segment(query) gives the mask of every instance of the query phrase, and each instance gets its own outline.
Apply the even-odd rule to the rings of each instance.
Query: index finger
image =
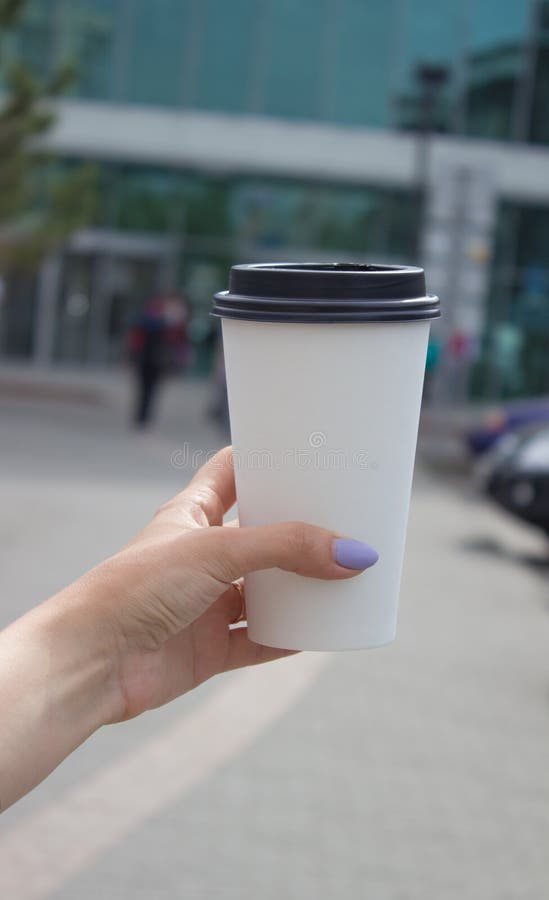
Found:
[[[210,525],[221,525],[223,521],[223,515],[235,504],[236,498],[232,445],[221,449],[198,470],[187,487],[176,499],[198,504],[204,513]]]

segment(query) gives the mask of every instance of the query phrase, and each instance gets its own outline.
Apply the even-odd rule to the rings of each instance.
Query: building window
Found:
[[[481,356],[473,381],[474,394],[488,398],[521,396],[534,396],[549,392],[549,208],[504,203],[499,212],[486,323]]]

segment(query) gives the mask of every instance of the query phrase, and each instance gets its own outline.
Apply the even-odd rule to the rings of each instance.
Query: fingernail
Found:
[[[336,539],[334,542],[334,556],[335,560],[340,566],[351,569],[360,570],[368,568],[375,564],[378,560],[379,556],[376,550],[368,544],[352,539]]]

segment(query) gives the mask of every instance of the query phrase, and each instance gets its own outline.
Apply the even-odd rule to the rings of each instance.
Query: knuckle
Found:
[[[201,492],[201,503],[199,504],[202,510],[202,516],[207,509],[213,521],[221,521],[224,513],[223,504],[217,492],[211,487],[204,487]]]
[[[186,498],[185,506],[187,515],[198,525],[202,527],[206,527],[208,523],[204,509],[200,501],[193,498]]]
[[[210,526],[209,528],[200,530],[196,537],[196,545],[199,564],[204,572],[223,582],[233,581],[235,567],[231,547],[231,540],[235,535],[231,535],[221,526]]]
[[[159,506],[154,515],[153,520],[163,522],[167,524],[179,525],[185,527],[193,527],[195,526],[206,527],[208,523],[206,515],[199,500],[187,495],[183,492],[175,497],[168,500]]]

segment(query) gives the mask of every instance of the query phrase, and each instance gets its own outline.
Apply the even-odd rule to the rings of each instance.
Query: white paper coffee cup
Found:
[[[275,264],[232,267],[230,290],[217,295],[213,314],[222,317],[223,336],[240,525],[253,526],[295,520],[310,522],[371,545],[380,553],[376,565],[349,581],[325,582],[274,569],[251,573],[245,580],[248,627],[252,641],[286,649],[335,650],[377,647],[394,639],[427,344],[431,319],[440,315],[438,299],[426,294],[423,269],[356,265]]]

